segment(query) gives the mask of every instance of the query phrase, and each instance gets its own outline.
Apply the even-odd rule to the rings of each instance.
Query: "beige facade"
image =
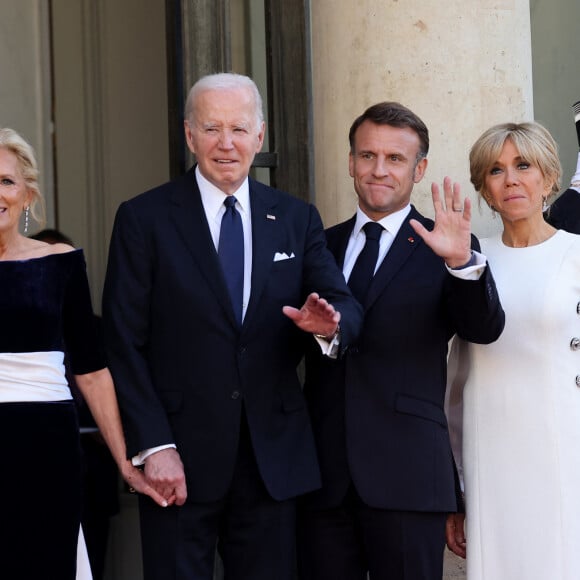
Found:
[[[430,130],[431,148],[426,178],[415,188],[414,201],[420,210],[431,216],[430,183],[449,175],[461,183],[465,195],[471,192],[468,173],[467,154],[469,147],[482,131],[496,121],[530,119],[533,115],[532,70],[528,0],[509,0],[473,2],[454,0],[443,3],[434,3],[418,0],[380,2],[364,0],[355,3],[343,2],[340,10],[336,10],[336,0],[318,0],[312,5],[313,49],[316,190],[318,205],[327,224],[335,223],[352,214],[356,205],[347,163],[348,147],[347,136],[351,121],[369,105],[382,100],[400,101],[420,115]],[[474,212],[474,230],[481,235],[495,227],[488,213]]]
[[[574,0],[561,0],[556,6],[548,0],[452,0],[443,4],[414,0],[362,1],[320,0],[310,2],[315,198],[327,226],[350,215],[356,203],[347,170],[347,134],[350,123],[365,107],[380,100],[398,100],[414,109],[430,127],[432,143],[428,173],[416,191],[414,202],[426,213],[430,212],[429,185],[448,174],[461,183],[466,194],[472,194],[467,171],[467,150],[477,135],[493,122],[534,118],[546,123],[560,144],[565,180],[572,174],[577,145],[569,106],[580,97],[580,78],[577,73],[578,51],[574,27],[580,16],[580,4]],[[165,38],[164,1],[156,0],[93,3],[86,0],[53,0],[53,39],[51,51],[47,0],[9,0],[0,4],[0,124],[17,128],[35,145],[42,169],[43,190],[47,196],[49,224],[55,222],[81,245],[91,248],[91,279],[96,287],[103,278],[107,236],[119,201],[168,178],[167,104],[164,80]],[[482,236],[498,227],[485,210],[474,215],[474,231]],[[243,2],[231,1],[234,19]],[[233,38],[234,51],[244,43],[239,37]]]
[[[17,129],[34,145],[42,175],[42,185],[47,197],[49,219],[54,219],[52,150],[50,142],[51,138],[51,110],[49,36],[47,2],[40,0],[28,0],[24,2],[10,0],[0,4],[0,126],[7,126]]]
[[[327,226],[349,217],[357,204],[348,170],[348,130],[354,118],[368,106],[382,100],[398,100],[422,116],[432,134],[427,177],[415,188],[414,203],[425,213],[431,216],[430,183],[449,175],[461,183],[464,194],[474,197],[468,175],[467,151],[480,132],[497,121],[537,119],[546,123],[560,144],[565,181],[572,175],[578,150],[570,105],[580,98],[580,51],[575,27],[580,20],[579,0],[450,0],[444,3],[421,0],[310,0],[309,36],[311,53],[314,177],[316,202]],[[42,170],[42,189],[47,199],[49,226],[57,225],[86,250],[95,303],[98,308],[111,223],[118,203],[169,178],[165,0],[52,0],[52,14],[47,0],[5,0],[0,3],[0,125],[17,129],[35,146]],[[124,511],[113,527],[110,579],[140,578],[134,497],[123,496]],[[475,203],[474,232],[482,236],[498,230],[499,224],[485,208],[479,211]],[[230,0],[234,16],[245,2]],[[245,46],[243,38],[232,39],[233,48]],[[244,0],[256,13],[257,0]]]

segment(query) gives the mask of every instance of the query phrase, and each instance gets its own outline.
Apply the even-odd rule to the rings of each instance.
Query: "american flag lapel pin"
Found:
[[[408,236],[408,242],[412,244],[416,241],[415,240],[414,237],[410,236],[409,238]]]

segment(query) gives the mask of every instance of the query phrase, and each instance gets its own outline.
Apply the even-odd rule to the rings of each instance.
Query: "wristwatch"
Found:
[[[314,336],[319,339],[329,341],[327,342],[332,342],[340,332],[340,325],[337,325],[337,327],[335,331],[332,335],[328,336],[327,335],[319,334],[314,333]]]

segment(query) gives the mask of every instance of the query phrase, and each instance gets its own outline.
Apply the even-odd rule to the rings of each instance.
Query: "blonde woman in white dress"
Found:
[[[448,527],[448,544],[457,553],[467,553],[467,580],[579,580],[580,571],[580,237],[552,227],[544,221],[542,210],[549,197],[558,192],[561,170],[555,142],[546,129],[537,123],[494,125],[477,140],[470,153],[471,181],[481,196],[502,221],[504,230],[496,237],[480,241],[492,269],[506,317],[505,331],[496,342],[488,345],[467,344],[455,351],[466,350],[470,368],[463,393],[463,433],[454,434],[463,440],[462,466],[465,488],[466,518],[458,514]],[[451,393],[450,399],[457,404],[457,393]],[[457,424],[451,410],[450,425]]]

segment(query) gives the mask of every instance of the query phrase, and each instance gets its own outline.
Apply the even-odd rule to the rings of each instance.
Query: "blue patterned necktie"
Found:
[[[364,246],[355,263],[348,281],[348,285],[353,295],[359,303],[364,304],[370,284],[374,274],[378,258],[379,248],[379,242],[381,234],[384,229],[382,225],[372,221],[365,224],[363,227],[366,237],[366,241]]]
[[[233,195],[228,195],[224,201],[226,210],[222,217],[218,246],[218,253],[230,295],[236,319],[240,326],[242,322],[243,302],[244,268],[244,240],[241,216],[235,207],[236,199]]]

